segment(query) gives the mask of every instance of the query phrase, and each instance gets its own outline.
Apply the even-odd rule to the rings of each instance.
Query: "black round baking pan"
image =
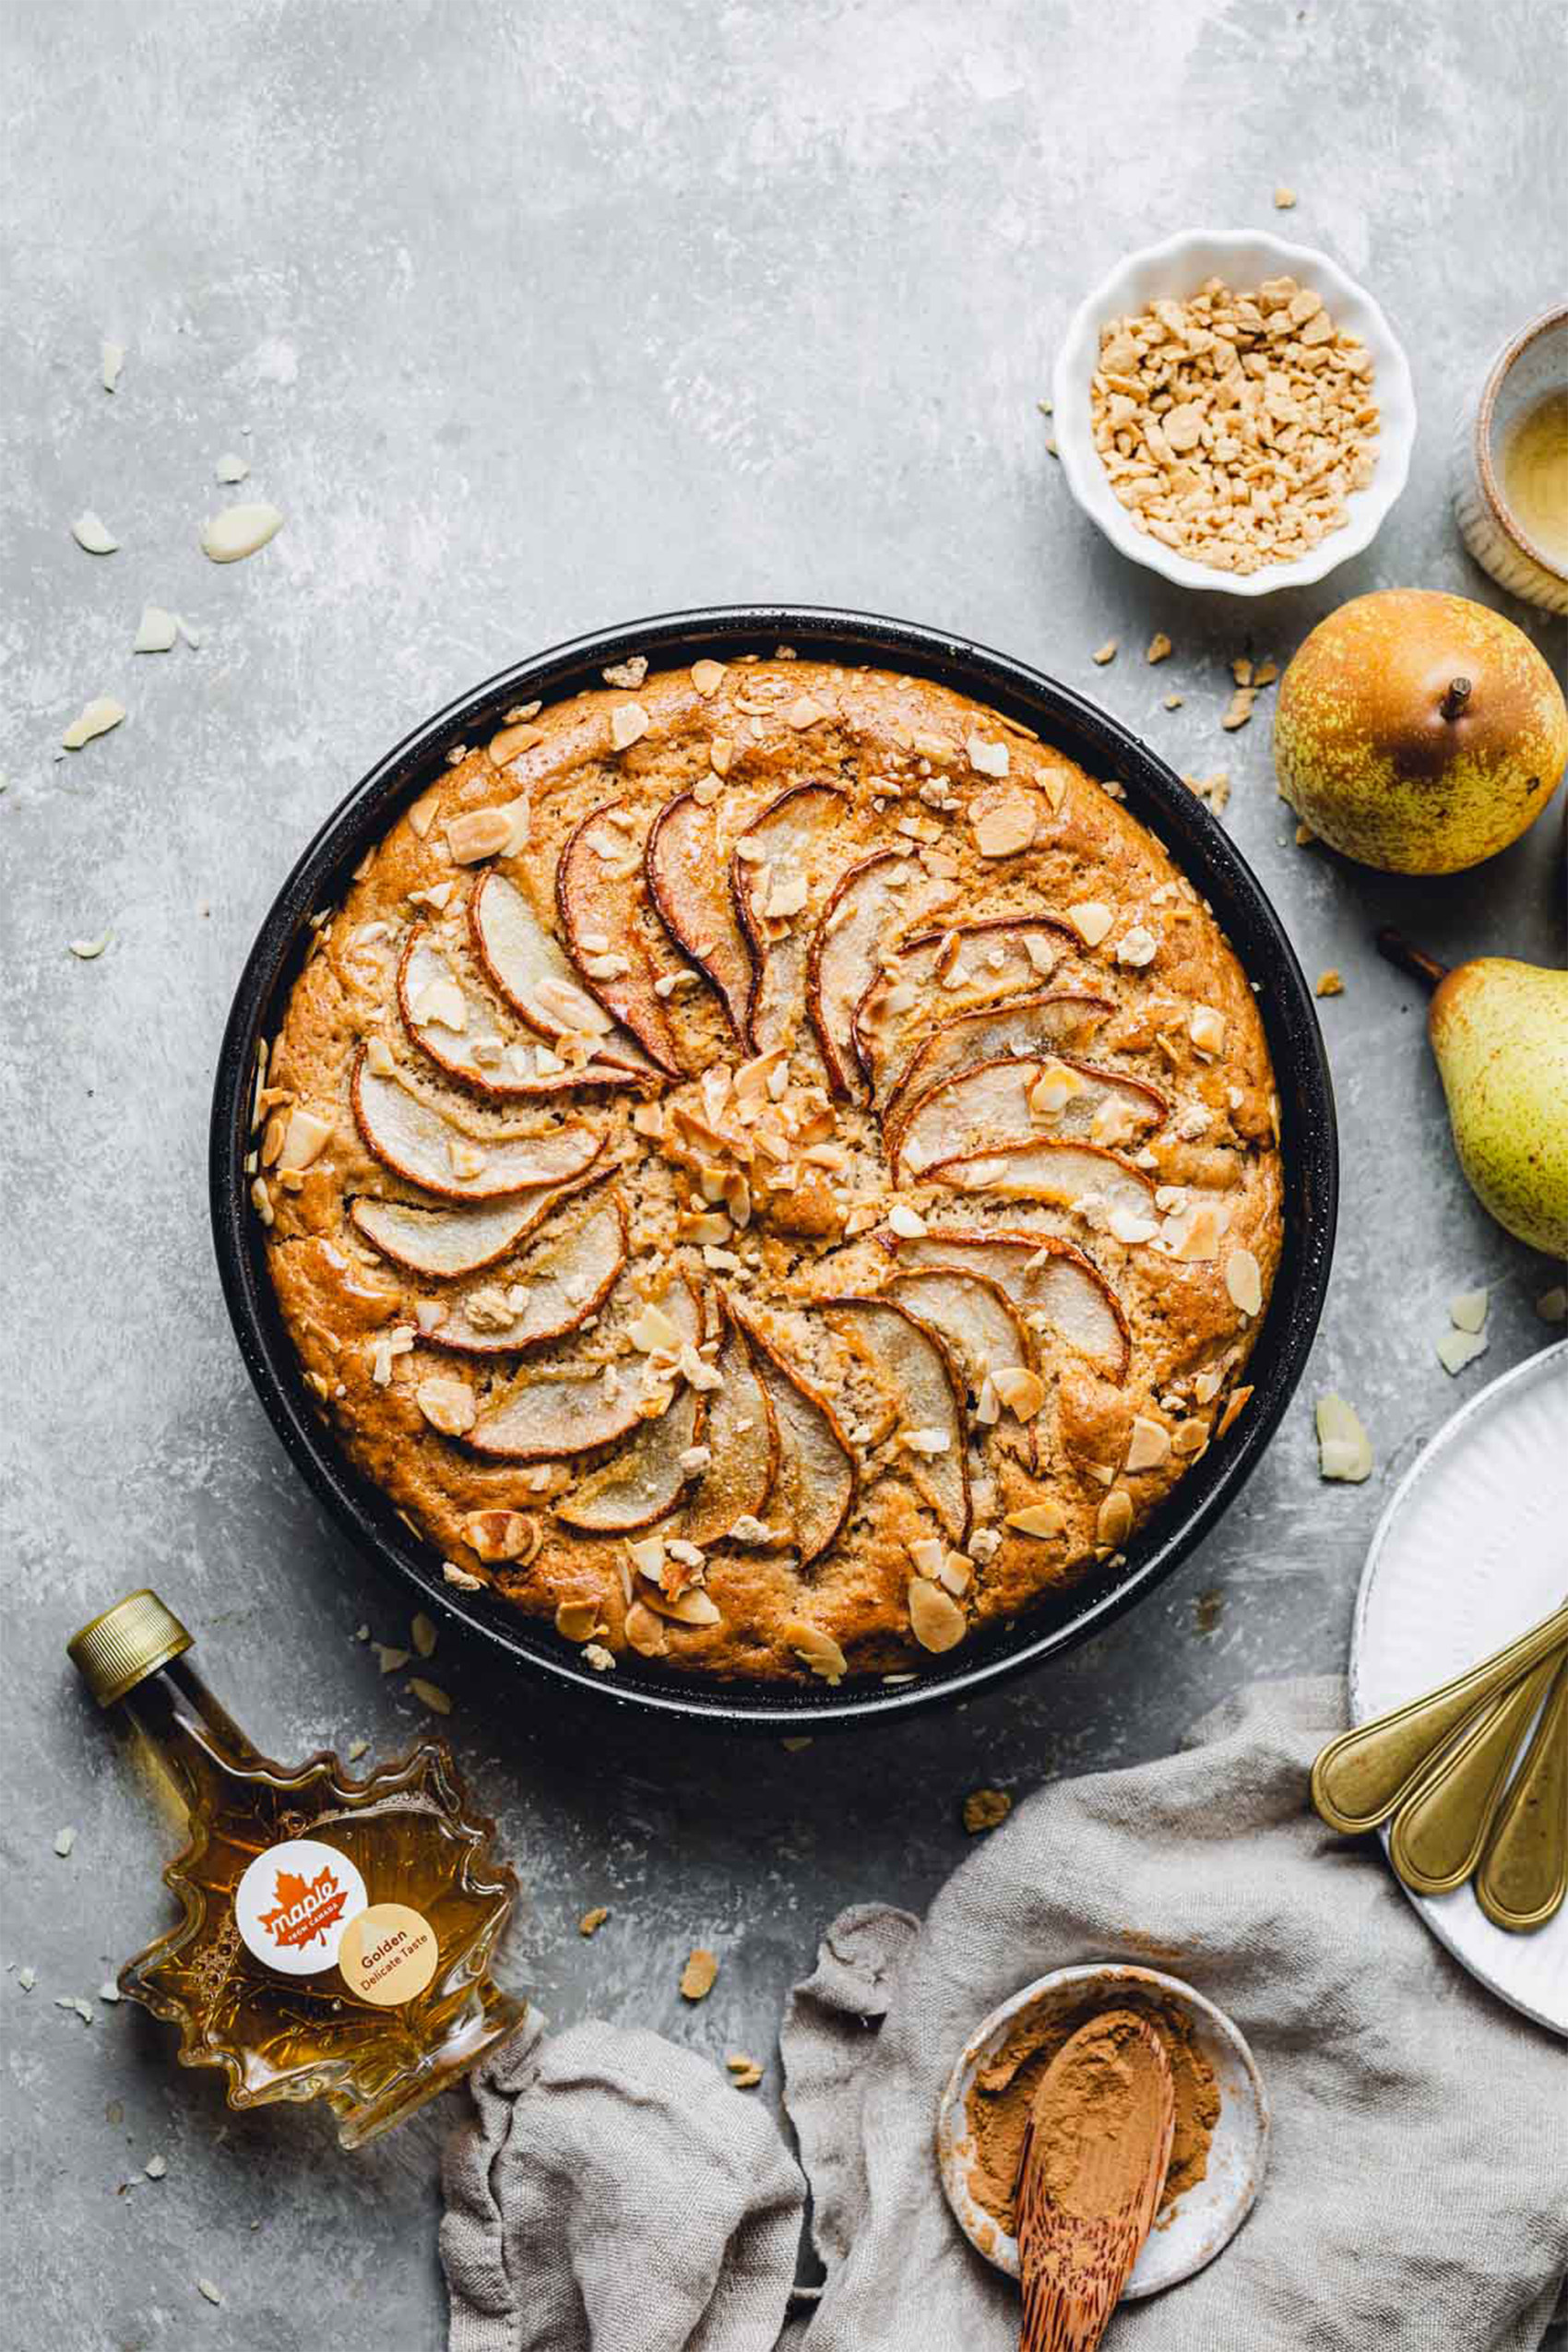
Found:
[[[274,901],[241,976],[218,1062],[210,1135],[210,1208],[223,1290],[249,1373],[288,1453],[342,1527],[426,1608],[484,1644],[493,1658],[577,1688],[610,1705],[739,1728],[797,1730],[896,1717],[980,1693],[1062,1653],[1105,1626],[1161,1583],[1221,1516],[1259,1461],[1297,1385],[1316,1330],[1329,1277],[1337,1205],[1337,1144],[1331,1081],[1311,994],[1281,924],[1245,861],[1198,798],[1128,729],[1067,687],[1004,654],[918,624],[827,608],[763,604],[671,613],[580,637],[516,664],[450,704],[395,747],[340,803],[303,854]],[[923,675],[998,708],[1124,791],[1126,802],[1208,900],[1256,992],[1280,1094],[1284,1181],[1282,1259],[1251,1363],[1252,1404],[1224,1444],[1212,1447],[1130,1540],[1123,1567],[1092,1573],[1004,1629],[926,1665],[914,1680],[791,1689],[677,1677],[634,1659],[600,1674],[552,1633],[482,1594],[465,1595],[444,1582],[440,1559],[347,1459],[308,1391],[276,1307],[245,1172],[257,1039],[274,1034],[312,937],[309,919],[341,897],[353,868],[405,804],[441,772],[450,746],[486,737],[512,705],[600,686],[603,667],[642,654],[656,667],[773,651],[782,643],[807,657]]]

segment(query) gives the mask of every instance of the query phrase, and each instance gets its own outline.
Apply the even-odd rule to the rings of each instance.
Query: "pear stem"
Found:
[[[1391,927],[1378,930],[1375,941],[1379,953],[1393,965],[1420,980],[1430,990],[1435,989],[1444,977],[1449,968],[1407,941],[1399,932]]]
[[[1466,676],[1456,676],[1450,683],[1440,703],[1440,713],[1445,720],[1454,721],[1463,713],[1472,691],[1472,682]]]

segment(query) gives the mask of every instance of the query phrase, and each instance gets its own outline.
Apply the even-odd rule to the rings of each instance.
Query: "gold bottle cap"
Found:
[[[66,1645],[67,1654],[85,1679],[100,1706],[108,1707],[125,1696],[137,1684],[193,1645],[193,1636],[149,1588],[130,1593],[75,1633]]]

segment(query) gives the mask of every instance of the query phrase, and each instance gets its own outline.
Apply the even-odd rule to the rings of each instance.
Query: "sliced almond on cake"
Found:
[[[809,1567],[836,1538],[849,1516],[857,1486],[854,1458],[829,1403],[780,1354],[746,1311],[730,1300],[729,1310],[749,1343],[758,1376],[766,1387],[777,1418],[779,1451],[774,1508],[784,1513],[803,1569]]]
[[[1113,1007],[1109,1000],[1096,995],[1075,993],[1028,993],[997,1005],[984,1005],[938,1023],[916,1046],[887,1100],[885,1117],[896,1124],[903,1108],[955,1072],[1002,1056],[1040,1056],[1051,1050],[1084,1047]]]
[[[657,1066],[582,985],[574,966],[522,892],[506,877],[492,869],[477,883],[469,901],[470,928],[481,969],[501,996],[539,1033],[552,1039],[571,1033],[594,1039],[594,1057],[654,1076]]]
[[[790,1045],[802,996],[810,932],[813,868],[824,835],[838,824],[849,805],[847,795],[835,785],[810,783],[793,786],[768,803],[737,841],[731,861],[731,884],[739,920],[751,956],[753,978],[747,1006],[746,1036],[754,1054]]]
[[[897,1437],[905,1451],[904,1467],[953,1541],[962,1543],[968,1531],[970,1514],[963,1383],[941,1337],[903,1305],[885,1298],[849,1297],[822,1302],[826,1321],[842,1336],[863,1348],[897,1399],[900,1416]]]
[[[676,1507],[688,1478],[680,1457],[695,1445],[701,1420],[701,1404],[694,1391],[683,1388],[668,1409],[654,1421],[646,1422],[631,1443],[583,1481],[557,1509],[555,1515],[568,1526],[590,1533],[629,1532],[654,1525]]]
[[[562,1182],[584,1172],[604,1150],[604,1134],[584,1123],[567,1123],[535,1134],[474,1134],[412,1093],[397,1076],[382,1076],[370,1070],[362,1045],[356,1059],[350,1090],[356,1122],[368,1150],[393,1172],[437,1196],[456,1200],[496,1199]]]
[[[921,932],[902,943],[891,968],[874,978],[855,1008],[854,1031],[856,1051],[873,1086],[874,1099],[883,1103],[900,1081],[914,1046],[927,1028],[949,1016],[960,989],[965,1003],[1039,991],[1064,955],[1081,950],[1081,942],[1068,925],[1051,918],[1008,914]]]
[[[1004,1198],[1035,1200],[1071,1208],[1085,1201],[1099,1204],[1117,1223],[1111,1227],[1118,1239],[1130,1241],[1153,1239],[1158,1229],[1154,1183],[1144,1172],[1110,1151],[1095,1146],[1041,1138],[1004,1145],[935,1164],[927,1172],[927,1179],[961,1191],[992,1193]]]
[[[600,1005],[636,1039],[652,1062],[671,1078],[683,1075],[675,1036],[665,1004],[654,991],[657,972],[641,931],[646,885],[643,862],[633,837],[619,826],[611,834],[608,818],[627,809],[624,800],[602,803],[580,822],[563,847],[556,866],[556,908],[568,949],[585,986]]]
[[[855,1010],[879,968],[879,949],[908,903],[911,861],[891,850],[863,860],[842,875],[829,896],[809,951],[806,979],[808,1010],[818,1038],[833,1090],[855,1100],[864,1099],[869,1090],[854,1043]]]
[[[936,1230],[910,1240],[883,1229],[875,1237],[900,1267],[948,1266],[962,1272],[980,1274],[998,1284],[1016,1309],[1036,1327],[1045,1327],[1079,1351],[1106,1377],[1118,1384],[1125,1378],[1129,1356],[1129,1336],[1124,1315],[1112,1289],[1090,1260],[1072,1245],[1052,1236],[964,1229]]]
[[[739,924],[721,829],[723,802],[705,806],[689,791],[667,803],[649,827],[645,856],[648,890],[655,907],[672,940],[702,970],[719,997],[738,1039],[744,1042],[752,978],[751,956]]]
[[[1120,1107],[1133,1134],[1158,1127],[1166,1114],[1165,1098],[1146,1083],[1069,1059],[1010,1056],[978,1063],[914,1097],[901,1120],[890,1120],[885,1140],[895,1183],[904,1183],[972,1148],[1033,1139],[1043,1132],[1062,1139],[1086,1137],[1108,1104]]]
[[[963,1272],[945,1265],[896,1272],[885,1286],[888,1295],[939,1334],[958,1360],[972,1393],[978,1396],[986,1380],[997,1370],[1030,1364],[1033,1352],[1024,1325],[1003,1289],[981,1272]]]
[[[532,1348],[576,1329],[601,1307],[626,1260],[626,1218],[619,1198],[609,1197],[591,1209],[574,1229],[551,1241],[516,1275],[491,1282],[452,1301],[441,1321],[425,1332],[427,1345],[451,1352],[483,1356]]]
[[[744,1337],[728,1313],[717,1364],[722,1385],[708,1396],[705,1442],[711,1456],[687,1510],[683,1531],[688,1540],[699,1545],[717,1543],[728,1536],[741,1518],[763,1519],[779,1466],[779,1434],[772,1399],[756,1369]]]
[[[443,1280],[481,1271],[506,1255],[563,1203],[601,1178],[596,1165],[578,1177],[492,1206],[432,1209],[361,1195],[350,1203],[349,1213],[353,1225],[386,1258],[417,1275]]]
[[[465,988],[427,927],[411,931],[399,963],[397,986],[403,1023],[410,1039],[443,1074],[493,1099],[505,1100],[553,1095],[581,1085],[601,1088],[635,1087],[642,1083],[636,1071],[601,1063],[540,1074],[534,1063],[532,1043],[504,1033],[483,996]]]

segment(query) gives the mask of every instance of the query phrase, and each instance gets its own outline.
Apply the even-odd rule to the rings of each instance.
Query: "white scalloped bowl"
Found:
[[[1186,232],[1127,256],[1080,304],[1059,348],[1053,376],[1053,425],[1059,457],[1074,499],[1123,554],[1182,587],[1251,599],[1316,582],[1369,545],[1406,485],[1417,427],[1416,403],[1407,356],[1377,302],[1325,255],[1258,231]],[[1241,290],[1287,273],[1321,294],[1336,325],[1359,336],[1372,353],[1381,429],[1372,483],[1347,498],[1348,521],[1296,563],[1270,564],[1245,577],[1196,563],[1139,530],[1113,492],[1092,437],[1091,388],[1101,327],[1113,318],[1138,312],[1158,297],[1186,298],[1213,275]]]

